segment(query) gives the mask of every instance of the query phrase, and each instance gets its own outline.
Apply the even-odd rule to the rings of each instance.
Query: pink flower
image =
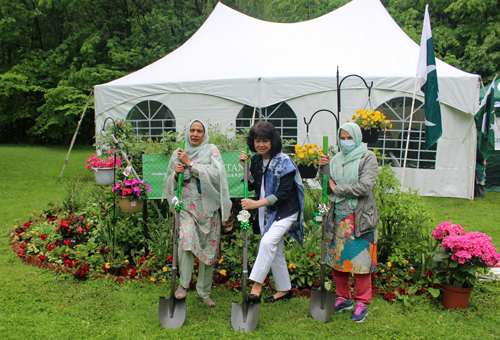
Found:
[[[194,204],[191,204],[190,207],[190,208],[193,212],[196,208]]]

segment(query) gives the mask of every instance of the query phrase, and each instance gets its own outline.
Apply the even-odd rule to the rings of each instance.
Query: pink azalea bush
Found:
[[[440,250],[436,252],[434,258],[435,262],[434,267],[441,269],[441,275],[445,282],[456,287],[472,287],[476,279],[476,275],[479,269],[482,271],[486,268],[494,266],[500,262],[500,256],[491,241],[491,237],[483,233],[477,232],[466,233],[464,229],[459,225],[453,224],[449,222],[442,222],[431,234],[435,240],[441,242]]]
[[[136,179],[124,180],[126,181],[116,183],[114,187],[111,189],[112,193],[116,191],[124,197],[126,197],[130,200],[136,199],[140,202],[143,200],[147,193],[147,191],[151,191],[150,187],[142,181]]]
[[[116,166],[116,167],[120,167],[121,165],[121,159],[118,157],[116,157],[116,163],[115,165],[115,161],[113,156],[109,156],[107,161],[104,157],[102,158],[98,158],[96,153],[92,157],[87,159],[86,164],[86,168],[89,169],[94,169],[95,172],[97,172],[97,168],[112,168]],[[114,150],[109,150],[108,153],[110,155],[114,153]]]

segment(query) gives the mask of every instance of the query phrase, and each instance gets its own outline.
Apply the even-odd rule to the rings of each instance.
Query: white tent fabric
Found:
[[[106,116],[125,118],[132,106],[143,100],[157,100],[165,104],[174,112],[178,126],[183,126],[195,112],[214,119],[225,128],[234,122],[239,111],[243,105],[262,107],[285,101],[292,107],[300,122],[318,109],[337,111],[336,88],[337,66],[340,70],[340,78],[350,74],[360,74],[368,83],[373,81],[371,101],[376,106],[398,95],[411,97],[414,89],[419,46],[405,34],[389,15],[379,0],[354,0],[335,11],[313,20],[289,24],[265,22],[242,14],[219,3],[205,23],[185,44],[158,61],[138,71],[109,83],[95,86],[96,129],[99,130]],[[438,144],[438,162],[435,170],[428,170],[438,178],[431,179],[420,170],[408,169],[405,175],[405,186],[420,188],[420,194],[472,198],[472,191],[469,184],[473,181],[475,147],[470,145],[475,135],[474,129],[469,129],[478,104],[478,76],[461,71],[437,59],[437,68],[443,117],[444,132]],[[355,77],[342,84],[342,122],[366,103],[367,90],[362,82]],[[335,129],[320,122],[330,117],[323,113],[310,127],[311,140],[327,133],[335,139]],[[454,183],[442,183],[442,178],[449,178],[448,171],[460,172],[461,189],[453,189]],[[299,124],[299,140],[305,137],[305,125]],[[459,128],[447,132],[447,123]],[[416,96],[423,101],[423,94],[419,91]]]

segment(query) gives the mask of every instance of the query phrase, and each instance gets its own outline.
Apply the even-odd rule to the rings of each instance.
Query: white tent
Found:
[[[325,109],[337,112],[336,73],[339,66],[340,79],[351,74],[359,74],[369,83],[373,81],[370,105],[375,108],[395,98],[411,97],[414,89],[419,46],[405,34],[389,15],[379,0],[354,0],[335,11],[313,20],[289,24],[267,22],[246,16],[219,3],[202,27],[181,47],[154,63],[136,72],[106,84],[95,86],[96,130],[100,129],[106,117],[123,118],[139,103],[148,100],[157,101],[167,106],[175,116],[176,126],[181,129],[192,117],[208,120],[225,128],[235,124],[238,114],[244,105],[262,108],[285,101],[296,116],[296,136],[300,144],[306,137],[306,125],[302,123],[305,118],[309,119],[316,110]],[[406,169],[404,185],[419,190],[420,195],[473,198],[473,182],[475,165],[475,129],[470,128],[479,98],[478,76],[461,71],[437,59],[443,127],[443,134],[439,141],[433,165],[427,169],[419,167]],[[344,122],[357,110],[367,106],[367,90],[361,80],[352,76],[342,84],[340,123]],[[309,135],[311,142],[319,143],[322,135],[328,134],[335,141],[335,126],[333,117],[327,113],[319,113],[310,126]],[[419,91],[416,97],[423,102],[423,94]],[[400,177],[401,169],[395,169]]]

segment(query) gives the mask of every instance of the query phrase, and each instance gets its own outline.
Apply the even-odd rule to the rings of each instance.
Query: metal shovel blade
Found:
[[[323,322],[327,322],[333,314],[335,307],[335,293],[331,292],[327,290],[323,290],[315,288],[313,288],[311,293],[310,302],[310,313],[314,319]]]
[[[163,327],[167,329],[172,328],[177,328],[182,326],[185,320],[186,316],[186,299],[181,300],[177,299],[173,296],[171,296],[167,299],[160,297],[159,300],[159,310],[158,314],[160,322]]]
[[[250,303],[246,301],[241,302],[243,303],[232,302],[231,320],[232,324],[234,330],[242,332],[250,333],[254,331],[258,322],[259,312],[259,303]],[[244,303],[247,306],[243,306]]]

